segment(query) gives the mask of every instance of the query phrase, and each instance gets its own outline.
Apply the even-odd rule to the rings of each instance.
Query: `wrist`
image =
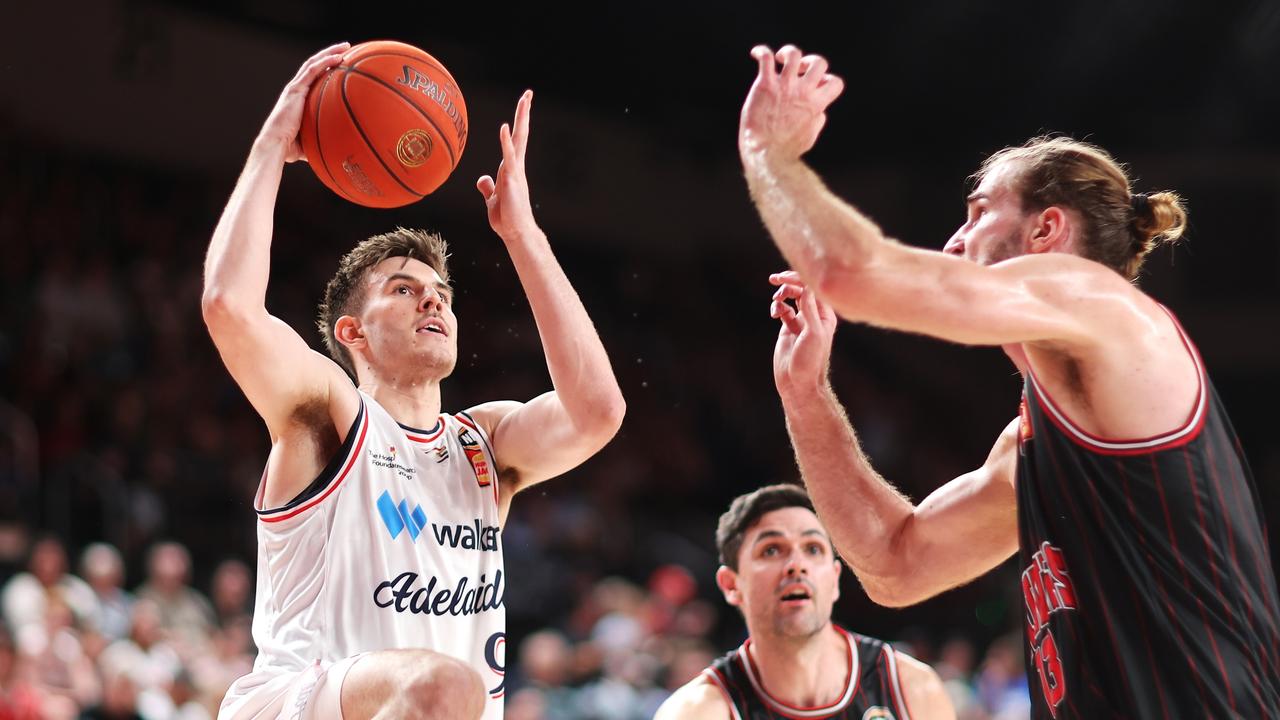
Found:
[[[534,222],[530,222],[512,227],[499,235],[506,245],[519,245],[544,244],[548,241],[545,234]]]
[[[826,375],[800,380],[789,380],[778,384],[779,394],[785,410],[797,409],[809,406],[816,402],[824,401],[831,393],[830,385]]]
[[[262,134],[257,137],[253,143],[250,153],[251,158],[271,159],[278,158],[283,162],[292,143],[276,136]]]

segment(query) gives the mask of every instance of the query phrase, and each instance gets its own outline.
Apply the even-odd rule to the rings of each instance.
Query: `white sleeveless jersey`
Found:
[[[280,673],[304,670],[318,661],[328,664],[362,652],[398,648],[426,648],[468,662],[480,675],[489,692],[484,719],[502,718],[505,662],[505,580],[500,542],[497,477],[487,436],[467,414],[440,416],[434,429],[422,431],[401,426],[373,399],[361,392],[362,408],[342,448],[312,486],[285,507],[262,510],[262,486],[258,492],[258,572],[253,635],[259,651],[253,672],[232,686],[247,690]]]

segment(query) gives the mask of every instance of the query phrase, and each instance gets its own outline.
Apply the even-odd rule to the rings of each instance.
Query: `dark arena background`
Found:
[[[339,256],[357,240],[399,225],[440,230],[450,242],[460,328],[458,369],[445,385],[446,410],[498,398],[527,399],[550,388],[536,328],[508,257],[488,225],[474,179],[497,168],[498,132],[523,88],[535,89],[528,172],[536,216],[601,333],[629,404],[621,434],[585,466],[516,498],[503,538],[508,576],[507,718],[648,718],[668,693],[743,638],[744,626],[715,590],[714,522],[733,496],[764,484],[798,479],[769,365],[775,337],[767,274],[783,267],[747,196],[735,147],[737,114],[755,73],[750,47],[791,43],[826,56],[848,84],[809,160],[833,189],[906,243],[938,248],[962,221],[967,176],[988,153],[1048,130],[1094,141],[1128,164],[1139,190],[1175,189],[1189,201],[1188,239],[1150,257],[1141,285],[1178,314],[1201,349],[1254,469],[1275,558],[1280,556],[1280,452],[1273,409],[1280,398],[1280,7],[1272,2],[957,3],[600,3],[579,8],[285,0],[202,2],[91,1],[4,4],[0,19],[0,429],[0,578],[8,641],[0,643],[0,693],[24,676],[47,690],[49,717],[72,717],[115,692],[149,719],[212,717],[228,682],[248,669],[255,541],[251,500],[269,448],[265,430],[221,364],[200,317],[201,270],[209,237],[260,125],[301,61],[330,42],[391,38],[417,45],[446,63],[467,98],[471,132],[460,167],[438,192],[395,211],[361,209],[325,189],[302,163],[287,167],[277,207],[268,308],[319,347],[313,311]],[[1021,380],[998,349],[969,349],[844,323],[837,334],[831,377],[877,467],[914,500],[980,463],[1017,406]],[[888,639],[939,668],[968,719],[1027,717],[1016,560],[989,575],[918,606],[894,611],[871,604],[848,572],[834,617],[848,628]],[[72,592],[32,599],[28,566],[57,574],[60,552],[70,574],[93,575],[112,599],[111,631],[88,632]],[[113,584],[138,597],[180,589],[182,619],[130,611]],[[111,547],[124,568],[113,581]]]

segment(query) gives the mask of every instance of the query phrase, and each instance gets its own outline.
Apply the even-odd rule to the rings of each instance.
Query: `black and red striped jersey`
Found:
[[[741,646],[716,660],[702,673],[705,679],[720,689],[730,707],[730,717],[734,720],[775,720],[779,717],[808,720],[830,719],[837,720],[910,720],[899,679],[897,660],[893,649],[888,643],[835,627],[846,640],[849,648],[849,671],[840,697],[829,705],[814,707],[794,707],[774,697],[764,688],[755,658],[756,650],[750,638]]]
[[[1029,372],[1023,395],[1017,479],[1017,494],[1028,675],[1035,718],[1280,718],[1280,610],[1261,508],[1247,462],[1229,420],[1195,350],[1184,334],[1183,338],[1200,374],[1200,388],[1194,409],[1182,427],[1157,437],[1123,441],[1094,437],[1072,423]]]

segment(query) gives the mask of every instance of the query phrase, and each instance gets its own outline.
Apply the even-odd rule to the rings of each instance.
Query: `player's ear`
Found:
[[[840,595],[840,577],[842,572],[843,564],[839,559],[833,561],[835,567],[835,571],[833,574],[833,602],[839,599]]]
[[[358,347],[363,348],[367,343],[362,325],[358,319],[349,315],[342,315],[335,323],[334,334],[338,342],[349,349],[353,349]]]
[[[717,585],[720,589],[727,603],[732,606],[739,606],[741,603],[741,594],[737,584],[737,573],[729,567],[723,565],[717,570],[715,578]]]
[[[1063,208],[1056,206],[1050,206],[1035,216],[1035,222],[1029,242],[1029,252],[1033,254],[1051,251],[1063,251],[1068,249],[1064,246],[1071,237],[1071,229],[1068,215]]]

